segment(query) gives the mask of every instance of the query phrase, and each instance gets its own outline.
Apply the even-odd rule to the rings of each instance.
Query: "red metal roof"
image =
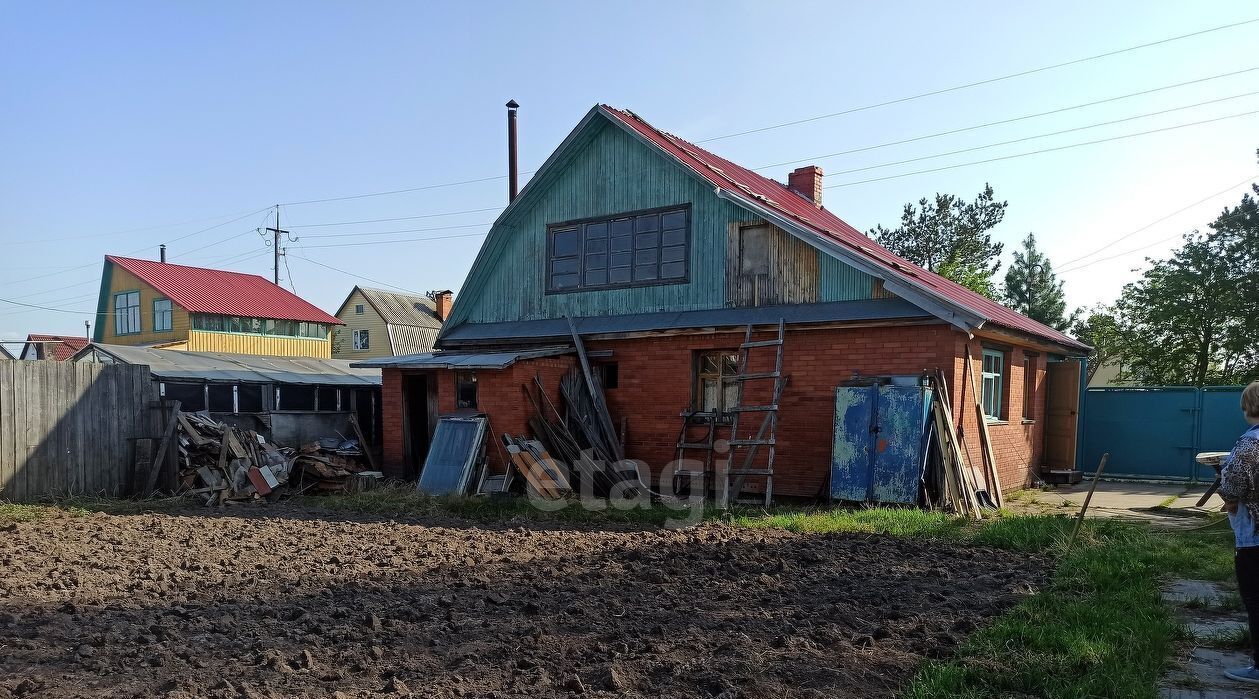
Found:
[[[83,337],[50,335],[44,334],[27,334],[27,345],[34,343],[51,343],[43,346],[47,349],[47,355],[43,358],[59,361],[66,361],[88,344],[87,338]]]
[[[179,265],[140,259],[106,256],[106,261],[127,270],[169,298],[176,304],[190,312],[313,322],[342,325],[340,320],[261,276],[236,272]]]
[[[1087,349],[1079,341],[1010,309],[937,274],[926,270],[890,252],[825,208],[820,208],[785,185],[742,167],[689,142],[655,128],[631,112],[601,105],[605,112],[662,149],[714,186],[739,192],[775,210],[876,263],[895,277],[908,278],[939,296],[972,311],[992,324],[1019,331],[1076,349]]]

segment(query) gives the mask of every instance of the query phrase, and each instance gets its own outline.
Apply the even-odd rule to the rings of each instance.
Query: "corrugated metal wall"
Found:
[[[187,350],[292,357],[331,358],[331,342],[326,339],[302,338],[191,330]]]
[[[490,267],[483,288],[476,283],[476,271],[469,276],[469,285],[456,308],[456,320],[476,323],[554,318],[564,315],[587,316],[721,308],[726,304],[727,223],[755,219],[754,215],[715,195],[711,189],[622,130],[603,122],[584,145],[546,182],[539,182],[541,196],[493,231],[486,244],[504,246],[485,259]],[[545,294],[546,226],[551,223],[687,203],[692,204],[691,221],[690,282],[624,289]],[[873,279],[824,255],[819,260],[823,270],[819,286],[820,302],[872,298]]]

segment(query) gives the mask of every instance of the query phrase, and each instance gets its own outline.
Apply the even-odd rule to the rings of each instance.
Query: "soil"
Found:
[[[402,521],[273,506],[248,513],[69,517],[0,527],[0,697],[578,697],[889,697],[906,684],[924,659],[949,656],[963,638],[1043,583],[1048,561],[1006,551],[871,535],[811,535],[708,524],[692,529],[603,529],[535,524],[493,526],[452,520]]]

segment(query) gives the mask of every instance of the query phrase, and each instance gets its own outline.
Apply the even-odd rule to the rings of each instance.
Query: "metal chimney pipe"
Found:
[[[510,100],[506,105],[508,112],[508,134],[509,202],[514,200],[518,193],[518,158],[517,135],[517,111],[519,104],[514,100]]]
[[[160,248],[160,262],[165,263],[166,261],[166,245],[161,243]]]

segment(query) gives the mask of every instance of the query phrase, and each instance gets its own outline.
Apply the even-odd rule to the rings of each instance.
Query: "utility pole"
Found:
[[[274,256],[273,279],[273,283],[278,286],[280,282],[279,269],[280,265],[281,249],[281,235],[290,233],[280,228],[280,204],[275,206],[276,212],[276,224],[274,228],[268,227],[267,231],[273,233],[273,252]]]

